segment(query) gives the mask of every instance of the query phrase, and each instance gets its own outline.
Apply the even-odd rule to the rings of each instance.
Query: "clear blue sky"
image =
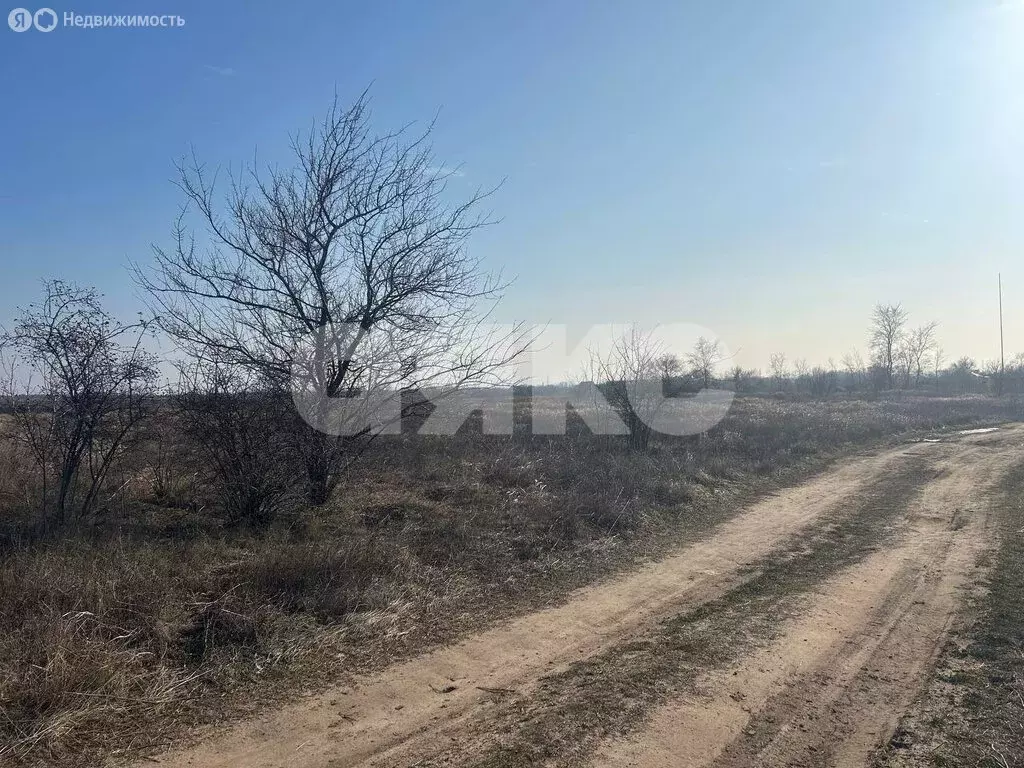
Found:
[[[819,363],[864,344],[866,320],[875,301],[903,301],[915,321],[938,320],[947,355],[997,356],[995,272],[1004,272],[1008,351],[1024,351],[1024,6],[1019,0],[726,0],[642,2],[213,2],[92,2],[53,8],[60,14],[177,13],[187,20],[183,29],[65,29],[17,34],[0,26],[0,259],[0,323],[37,291],[40,276],[63,276],[99,286],[120,312],[137,308],[124,267],[129,258],[146,260],[151,242],[166,242],[181,196],[171,183],[173,161],[194,145],[201,158],[220,164],[282,157],[290,135],[322,112],[335,91],[351,98],[372,82],[375,121],[384,129],[441,112],[434,142],[440,161],[463,168],[466,187],[506,182],[490,203],[502,223],[474,238],[472,249],[516,278],[500,316],[538,322],[695,322],[717,331],[746,365],[764,366],[773,350]]]

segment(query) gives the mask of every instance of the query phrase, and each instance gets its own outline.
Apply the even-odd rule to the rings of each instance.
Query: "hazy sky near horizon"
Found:
[[[337,91],[346,101],[371,84],[375,124],[384,130],[439,115],[434,140],[439,164],[462,169],[453,182],[456,193],[504,182],[488,203],[500,223],[474,236],[470,248],[514,280],[497,317],[542,323],[696,323],[718,333],[742,365],[764,367],[772,351],[819,364],[865,346],[867,319],[875,302],[903,302],[914,323],[936,319],[946,356],[997,357],[996,273],[1003,272],[1007,355],[1024,350],[1024,5],[1016,0],[764,0],[510,3],[452,2],[119,2],[91,0],[53,8],[59,14],[180,14],[187,24],[177,29],[68,29],[18,34],[0,26],[0,260],[0,324],[39,292],[39,278],[57,276],[97,285],[121,314],[140,307],[124,265],[149,259],[151,243],[166,243],[182,197],[172,183],[173,162],[192,147],[212,165],[285,159],[289,135],[308,127]]]

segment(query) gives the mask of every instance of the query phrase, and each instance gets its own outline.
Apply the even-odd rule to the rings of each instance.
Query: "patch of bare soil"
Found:
[[[1006,476],[997,508],[999,550],[986,560],[971,591],[969,607],[958,616],[925,691],[901,720],[895,735],[875,762],[878,768],[940,768],[944,767],[1019,768],[1024,765],[1024,526],[1024,450],[1019,464]]]
[[[938,476],[908,508],[898,543],[835,575],[816,590],[804,612],[786,623],[775,641],[736,664],[701,681],[704,696],[666,706],[657,712],[644,729],[624,740],[608,744],[596,762],[601,766],[712,766],[716,768],[747,766],[867,766],[876,750],[891,738],[901,713],[911,704],[932,664],[978,558],[990,546],[991,491],[1015,455],[1005,438],[994,451],[968,443],[939,463]]]
[[[684,617],[679,633],[727,631],[716,616],[728,617],[744,638],[718,637],[718,644],[738,651],[776,635],[772,651],[751,654],[725,673],[711,672],[702,686],[714,693],[691,704],[679,703],[658,711],[630,754],[629,742],[607,746],[601,760],[632,760],[631,754],[677,754],[669,737],[690,717],[689,739],[700,741],[692,763],[673,760],[669,765],[853,765],[883,737],[934,652],[956,603],[956,590],[985,541],[986,512],[980,496],[1020,441],[1020,428],[985,435],[986,445],[975,445],[970,435],[955,443],[917,444],[851,460],[831,472],[749,507],[698,543],[613,582],[581,590],[565,605],[534,613],[468,639],[206,738],[198,747],[151,758],[165,765],[250,768],[425,764],[459,755],[456,764],[529,765],[545,750],[501,752],[502,745],[516,744],[516,734],[499,737],[498,730],[521,730],[520,742],[545,734],[532,728],[550,720],[549,713],[587,714],[573,733],[589,745],[604,730],[636,724],[649,708],[678,689],[660,684],[668,657],[644,639],[652,630],[674,632],[671,616]],[[629,717],[617,723],[608,701],[595,697],[591,708],[579,671],[614,678],[637,688]],[[730,654],[702,656],[695,650],[706,637],[699,633],[672,648],[713,670]],[[782,623],[794,610],[782,597],[814,591],[805,613],[785,621],[775,633],[772,622],[743,624],[750,615]],[[551,751],[552,764],[581,759],[585,750]],[[724,714],[699,722],[695,710],[716,707]],[[895,537],[899,545],[871,554],[874,544]],[[639,637],[642,643],[633,656],[618,653]],[[801,739],[809,721],[819,735]]]

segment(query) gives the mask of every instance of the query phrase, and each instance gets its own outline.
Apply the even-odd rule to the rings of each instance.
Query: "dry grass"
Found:
[[[186,727],[245,713],[254,701],[271,702],[359,670],[374,668],[504,617],[559,598],[568,591],[702,532],[731,513],[740,494],[767,490],[773,483],[823,465],[837,451],[899,433],[1019,418],[1016,402],[980,399],[808,403],[741,397],[724,423],[701,437],[660,441],[648,453],[628,453],[620,440],[576,433],[567,437],[489,437],[467,432],[451,439],[411,436],[379,441],[326,509],[294,510],[263,531],[225,527],[184,451],[153,450],[148,466],[135,465],[117,500],[95,524],[44,540],[23,535],[17,517],[32,497],[15,455],[0,453],[0,497],[10,510],[0,540],[0,756],[13,764],[97,764],[112,754],[145,752],[176,736]]]

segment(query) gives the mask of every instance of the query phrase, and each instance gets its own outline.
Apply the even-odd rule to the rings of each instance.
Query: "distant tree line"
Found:
[[[820,397],[841,393],[878,393],[895,390],[909,390],[949,395],[1024,393],[1024,352],[1008,360],[1003,371],[997,361],[979,363],[969,356],[947,362],[938,339],[938,323],[933,321],[911,328],[908,314],[901,304],[877,304],[872,313],[868,333],[868,360],[856,349],[849,351],[838,364],[832,357],[823,365],[810,366],[804,358],[789,362],[784,352],[771,353],[767,372],[735,366],[714,379],[718,385],[730,387],[739,392],[770,394],[794,393]]]

